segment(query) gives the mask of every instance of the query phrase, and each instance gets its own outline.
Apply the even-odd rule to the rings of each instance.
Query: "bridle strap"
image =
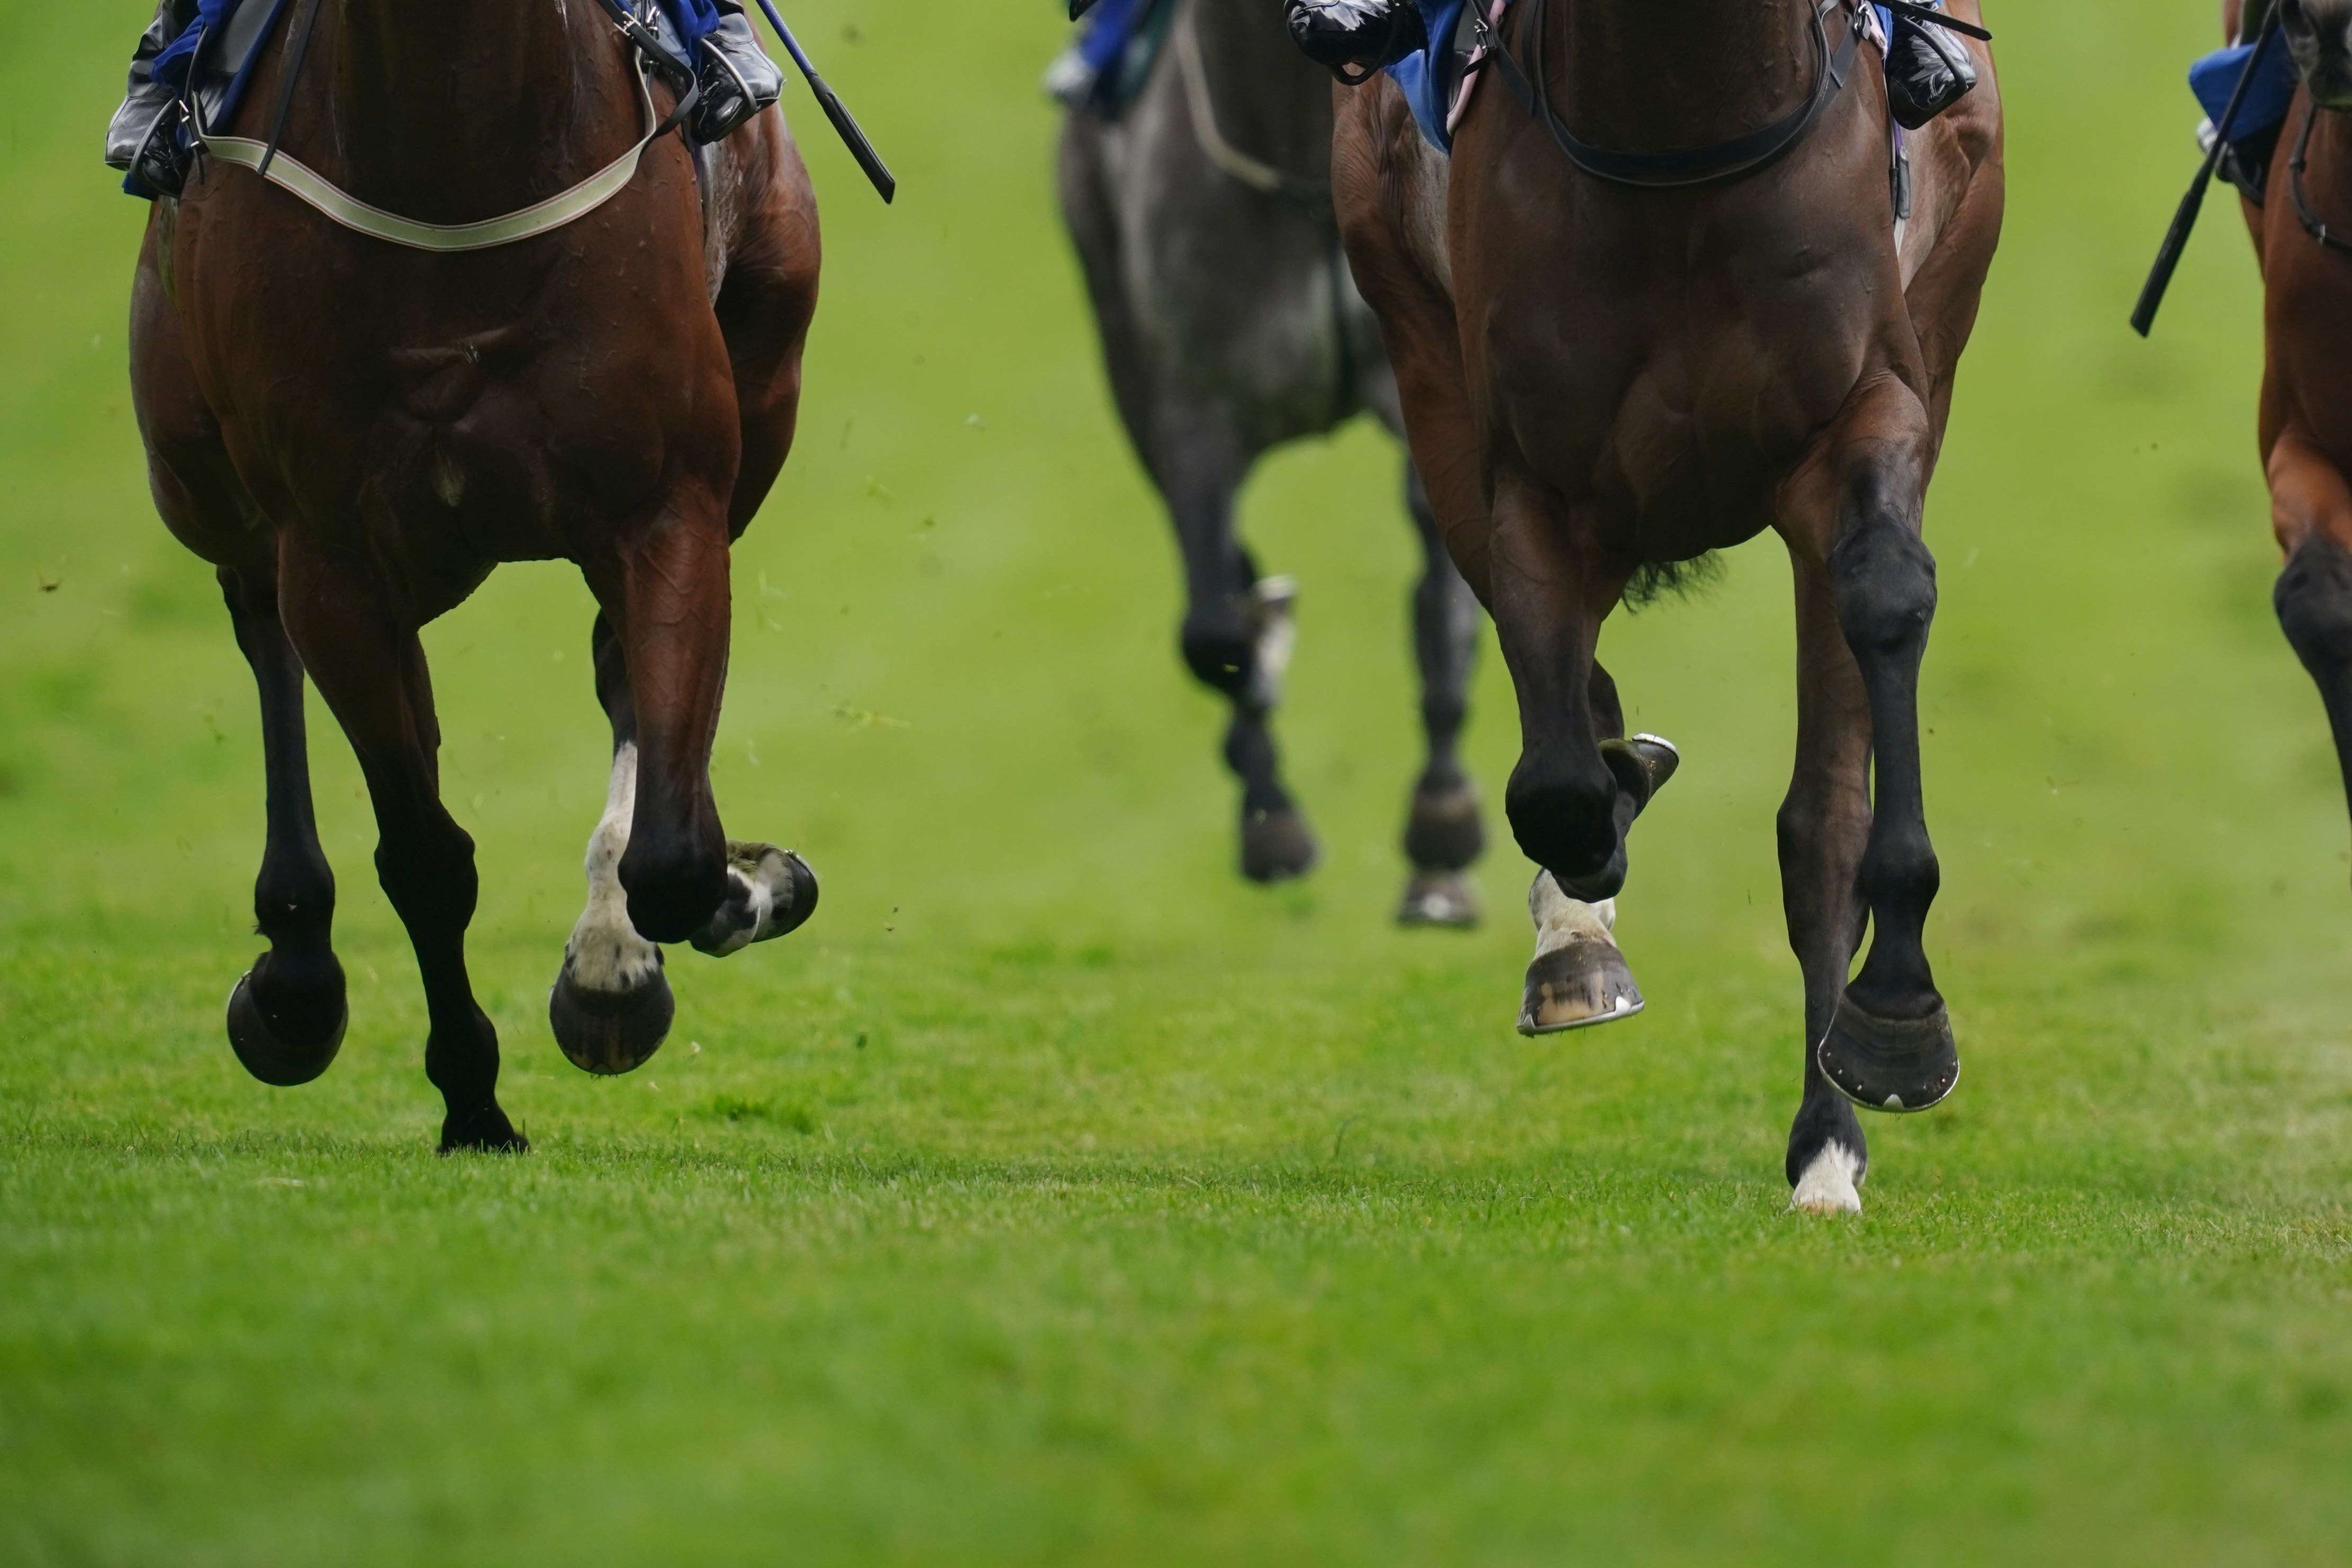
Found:
[[[2289,192],[2299,220],[2307,234],[2324,247],[2341,253],[2352,254],[2352,241],[2339,235],[2316,215],[2308,202],[2304,183],[2309,145],[2315,123],[2316,106],[2306,99],[2303,120],[2289,165]]]
[[[1506,85],[1525,111],[1542,123],[1573,165],[1592,177],[1621,185],[1654,190],[1689,189],[1731,181],[1760,170],[1793,148],[1836,98],[1853,66],[1864,30],[1860,12],[1854,12],[1833,47],[1827,19],[1832,12],[1846,13],[1847,0],[1816,0],[1811,11],[1818,75],[1809,99],[1791,112],[1756,131],[1711,146],[1655,153],[1630,152],[1597,147],[1576,137],[1551,107],[1542,70],[1546,0],[1528,0],[1536,70],[1532,77],[1521,68],[1501,31],[1480,15],[1474,24]]]

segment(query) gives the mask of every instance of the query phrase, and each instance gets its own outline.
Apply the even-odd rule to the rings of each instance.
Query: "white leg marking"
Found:
[[[1537,930],[1536,956],[1539,957],[1580,940],[1600,940],[1614,946],[1612,933],[1616,909],[1614,898],[1597,904],[1581,903],[1567,897],[1549,871],[1539,872],[1531,887],[1528,901],[1529,914]]]
[[[1853,1151],[1834,1140],[1825,1144],[1801,1175],[1792,1195],[1791,1207],[1816,1213],[1859,1213],[1863,1209],[1857,1182],[1862,1162]]]
[[[623,744],[615,753],[605,810],[589,841],[585,867],[589,886],[588,902],[566,946],[565,966],[575,984],[585,990],[608,995],[629,995],[644,988],[659,975],[661,959],[657,946],[643,938],[631,925],[617,868],[628,844],[634,813],[637,752],[634,742]]]

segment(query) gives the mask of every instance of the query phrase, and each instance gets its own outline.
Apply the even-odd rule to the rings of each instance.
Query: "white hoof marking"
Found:
[[[1824,1145],[1801,1176],[1792,1195],[1791,1208],[1823,1214],[1861,1212],[1862,1205],[1858,1188],[1862,1161],[1857,1153],[1835,1141]]]
[[[1612,934],[1616,910],[1614,898],[1596,904],[1582,903],[1567,897],[1549,871],[1539,872],[1531,886],[1528,901],[1529,915],[1537,929],[1537,958],[1580,940],[1598,940],[1615,946]]]
[[[589,841],[585,867],[589,886],[589,900],[566,946],[565,967],[576,987],[607,996],[628,996],[652,983],[661,971],[659,947],[641,937],[628,919],[626,895],[618,878],[618,864],[627,848],[634,813],[637,752],[634,742],[625,743],[615,751],[605,810]]]

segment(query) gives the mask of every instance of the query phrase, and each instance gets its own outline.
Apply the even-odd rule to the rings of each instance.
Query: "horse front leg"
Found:
[[[1195,678],[1224,696],[1232,707],[1222,755],[1242,787],[1239,831],[1240,871],[1247,880],[1268,884],[1303,875],[1316,865],[1320,850],[1285,782],[1271,724],[1293,648],[1295,585],[1287,577],[1263,578],[1237,534],[1233,508],[1247,462],[1223,414],[1171,392],[1157,400],[1147,438],[1148,463],[1167,503],[1183,560],[1188,603],[1179,636],[1181,657]]]
[[[233,1050],[253,1077],[278,1087],[305,1083],[322,1074],[338,1053],[348,1022],[347,982],[331,945],[335,893],[333,875],[318,840],[307,756],[303,669],[280,620],[275,571],[246,573],[224,567],[217,574],[239,643],[258,686],[266,773],[268,837],[254,898],[257,928],[271,944],[231,993],[227,1023]]]
[[[1603,561],[1590,531],[1555,495],[1524,476],[1506,474],[1497,480],[1489,563],[1490,602],[1521,712],[1522,753],[1506,792],[1506,812],[1521,849],[1542,868],[1529,896],[1538,946],[1527,972],[1517,1027],[1526,1035],[1549,1033],[1632,1017],[1644,1003],[1613,937],[1614,901],[1627,876],[1624,833],[1679,760],[1670,746],[1652,736],[1626,739],[1615,687],[1594,658],[1600,624],[1623,588],[1625,572]]]
[[[1795,1207],[1819,1212],[1860,1212],[1860,1186],[1867,1168],[1867,1143],[1853,1107],[1824,1076],[1816,1054],[1840,1004],[1867,916],[1859,888],[1861,862],[1871,825],[1869,775],[1872,730],[1868,699],[1856,662],[1841,629],[1826,563],[1792,552],[1797,614],[1799,722],[1793,778],[1778,819],[1779,850],[1789,939],[1803,975],[1805,996],[1801,1101],[1790,1134],[1784,1167]]]
[[[425,661],[416,634],[362,568],[288,534],[281,553],[281,609],[291,643],[350,739],[363,772],[379,824],[378,879],[411,937],[428,1005],[427,1076],[446,1100],[440,1150],[522,1150],[529,1146],[497,1102],[499,1049],[493,1026],[475,1002],[463,945],[479,893],[471,840],[445,810],[438,796],[438,731]]]
[[[1939,870],[1926,825],[1917,708],[1918,674],[1937,602],[1936,565],[1920,532],[1929,425],[1926,410],[1910,390],[1890,374],[1867,384],[1832,428],[1793,493],[1804,497],[1789,540],[1807,569],[1822,572],[1837,625],[1857,667],[1869,716],[1875,796],[1857,877],[1874,927],[1868,955],[1839,1000],[1818,1047],[1819,1066],[1841,1092],[1868,1109],[1916,1113],[1939,1103],[1957,1084],[1959,1063],[1952,1030],[1924,949],[1924,921],[1939,884]]]
[[[1412,873],[1398,912],[1400,924],[1465,927],[1477,924],[1479,905],[1466,871],[1483,852],[1486,841],[1477,789],[1457,758],[1458,739],[1466,719],[1468,685],[1475,667],[1480,612],[1475,594],[1454,563],[1427,493],[1412,464],[1406,464],[1407,503],[1423,553],[1423,570],[1412,595],[1412,634],[1422,687],[1421,710],[1427,748],[1424,765],[1413,787],[1403,845]]]
[[[2348,795],[2352,795],[2352,487],[2333,463],[2297,433],[2290,431],[2274,444],[2269,464],[2274,528],[2287,559],[2273,590],[2274,609],[2284,632],[2321,693]]]

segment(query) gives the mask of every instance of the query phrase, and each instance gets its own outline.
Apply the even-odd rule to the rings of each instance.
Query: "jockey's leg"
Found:
[[[778,100],[782,91],[783,75],[764,50],[741,0],[712,0],[720,20],[719,27],[702,39],[695,63],[702,93],[689,129],[695,141],[703,143],[716,142]]]
[[[1427,47],[1429,42],[1419,6],[1413,0],[1284,0],[1286,24],[1295,44],[1313,60],[1350,81]]]
[[[152,21],[137,44],[130,70],[126,97],[110,124],[106,137],[105,162],[119,171],[134,172],[148,193],[179,194],[188,172],[188,157],[166,115],[173,110],[177,95],[172,88],[153,78],[152,61],[196,18],[198,0],[162,0]]]
[[[1885,66],[1890,114],[1904,127],[1916,130],[1951,107],[1977,85],[1978,69],[1965,39],[1945,28],[1897,11],[1894,16]]]

